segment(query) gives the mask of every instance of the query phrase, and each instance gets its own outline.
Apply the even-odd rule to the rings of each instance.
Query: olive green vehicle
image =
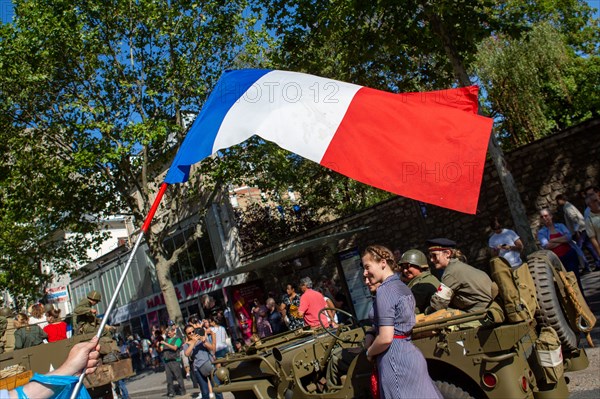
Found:
[[[54,342],[11,351],[0,354],[0,370],[13,366],[19,366],[26,371],[31,371],[35,373],[45,374],[61,365],[66,359],[72,347],[79,342],[88,341],[94,337],[94,333],[87,334],[75,335],[70,338]],[[101,398],[108,399],[113,397],[111,382],[135,375],[133,371],[130,358],[116,361],[106,364],[100,365],[95,373],[85,378],[83,382],[92,398]]]
[[[570,316],[570,310],[556,273],[563,267],[550,251],[539,251],[529,256],[528,266],[536,286],[538,306],[535,318],[519,322],[473,327],[460,327],[476,320],[484,320],[485,313],[464,314],[417,324],[413,330],[412,341],[422,352],[427,362],[430,375],[445,398],[510,398],[563,399],[569,396],[564,371],[584,370],[589,364],[585,350],[579,347],[581,320]],[[220,366],[214,373],[222,383],[213,389],[217,392],[232,392],[236,399],[259,398],[303,399],[316,398],[370,398],[370,380],[372,365],[367,359],[363,350],[364,328],[355,324],[336,329],[297,330],[285,333],[256,342],[243,353],[231,354],[216,361]],[[558,353],[563,357],[553,382],[541,365],[536,345],[542,325],[554,328],[560,338]],[[331,362],[343,350],[357,352],[346,370],[336,371]]]

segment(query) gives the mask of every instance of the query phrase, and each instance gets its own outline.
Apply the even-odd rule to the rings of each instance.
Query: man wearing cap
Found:
[[[408,282],[407,284],[415,298],[415,313],[422,313],[429,306],[431,298],[436,292],[441,283],[429,270],[429,266],[425,254],[419,250],[413,249],[408,249],[401,257],[399,261],[400,270]]]
[[[74,318],[73,325],[75,326],[74,333],[78,334],[95,333],[97,329],[97,317],[96,319],[97,310],[92,308],[94,306],[100,302],[101,298],[101,294],[97,291],[93,290],[88,293],[86,297],[80,300],[74,311]]]
[[[431,297],[430,306],[425,310],[426,314],[451,307],[468,313],[481,311],[486,309],[493,299],[493,282],[486,273],[463,262],[459,259],[464,258],[461,252],[457,249],[454,241],[444,238],[439,238],[426,241],[429,247],[429,256],[431,261],[438,270],[444,270],[440,284],[435,294]]]

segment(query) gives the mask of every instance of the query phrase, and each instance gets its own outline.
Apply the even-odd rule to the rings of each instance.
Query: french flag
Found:
[[[191,165],[221,150],[240,143],[255,135],[275,143],[281,147],[363,183],[412,199],[471,214],[476,212],[487,148],[493,121],[477,114],[477,86],[429,92],[395,94],[335,80],[289,71],[247,69],[225,71],[186,136],[165,178],[165,183],[172,184],[188,180]]]

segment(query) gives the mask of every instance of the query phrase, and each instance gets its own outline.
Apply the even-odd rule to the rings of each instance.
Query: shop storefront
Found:
[[[163,294],[157,293],[119,307],[113,313],[109,321],[110,324],[119,326],[119,330],[123,335],[134,334],[150,337],[153,328],[168,325],[169,319]],[[204,312],[199,301],[203,294],[207,294],[214,298],[219,304],[223,303],[223,288],[229,285],[232,281],[232,277],[216,278],[212,276],[205,276],[192,279],[176,285],[175,290],[182,313],[184,321],[194,315],[204,317]]]

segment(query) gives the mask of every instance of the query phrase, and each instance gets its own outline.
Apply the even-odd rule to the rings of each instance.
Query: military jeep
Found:
[[[412,339],[427,361],[429,374],[445,398],[533,398],[540,399],[569,397],[567,384],[562,371],[580,371],[589,365],[585,349],[579,348],[578,319],[569,316],[570,309],[556,273],[563,268],[557,258],[547,251],[539,251],[528,258],[529,268],[536,286],[539,305],[535,317],[521,322],[472,327],[466,327],[486,318],[486,312],[461,314],[441,319],[418,323],[414,326]],[[252,345],[243,353],[231,354],[216,361],[220,366],[214,373],[221,383],[213,389],[217,392],[231,392],[237,399],[256,398],[371,398],[370,381],[372,366],[362,349],[366,329],[355,321],[350,325],[341,326],[337,329],[296,330],[260,340]],[[549,380],[540,362],[535,345],[541,326],[550,326],[559,330],[562,366],[554,382]],[[341,375],[332,375],[337,369],[330,364],[342,351],[357,352]]]

